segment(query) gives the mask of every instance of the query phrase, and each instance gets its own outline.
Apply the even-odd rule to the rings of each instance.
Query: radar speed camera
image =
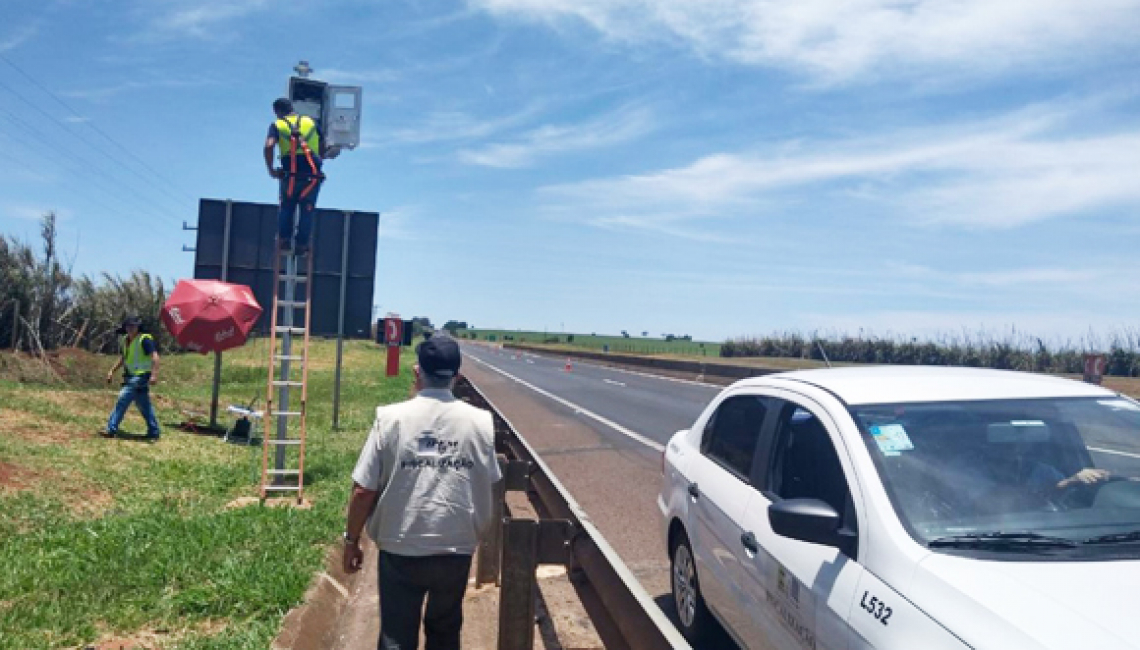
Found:
[[[345,149],[354,149],[359,145],[360,139],[361,106],[362,90],[360,86],[345,86],[333,85],[306,77],[291,77],[289,81],[289,90],[288,95],[297,113],[311,117],[317,124],[329,145]]]

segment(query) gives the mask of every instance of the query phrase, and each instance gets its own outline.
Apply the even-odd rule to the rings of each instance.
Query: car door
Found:
[[[729,628],[739,631],[743,623],[742,599],[735,576],[741,569],[736,551],[742,531],[740,525],[752,488],[749,477],[760,432],[767,412],[766,399],[755,395],[740,394],[729,396],[720,403],[704,428],[699,453],[691,461],[688,487],[689,510],[696,524],[691,531],[700,586],[706,602]]]
[[[836,446],[838,427],[821,406],[805,398],[773,397],[769,403],[772,415],[761,442],[762,448],[752,480],[760,489],[752,491],[741,523],[742,535],[753,538],[738,540],[736,550],[740,566],[741,590],[748,608],[746,639],[766,638],[767,645],[757,646],[784,649],[836,650],[849,647],[851,635],[847,622],[863,568],[857,563],[858,519],[846,472],[839,456],[846,449]],[[844,538],[850,542],[844,550],[782,537],[772,532],[767,509],[776,499],[815,498],[832,505],[843,517]]]

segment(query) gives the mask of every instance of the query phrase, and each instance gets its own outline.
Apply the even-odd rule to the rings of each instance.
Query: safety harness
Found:
[[[300,122],[303,116],[297,115],[294,121],[289,121],[288,116],[281,118],[290,129],[290,141],[288,181],[286,196],[291,197],[295,188],[297,169],[298,148],[302,151],[310,169],[311,173],[309,181],[297,197],[298,202],[302,200],[325,179],[325,175],[315,163],[313,153],[306,139],[302,135],[300,129]]]

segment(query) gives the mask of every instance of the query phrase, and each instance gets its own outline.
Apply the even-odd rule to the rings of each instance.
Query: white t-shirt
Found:
[[[353,480],[364,488],[381,492],[377,505],[367,523],[368,533],[382,550],[399,555],[474,554],[479,538],[491,524],[492,485],[502,478],[494,449],[494,432],[492,414],[456,399],[447,389],[424,389],[412,400],[377,408],[375,422],[353,473]]]

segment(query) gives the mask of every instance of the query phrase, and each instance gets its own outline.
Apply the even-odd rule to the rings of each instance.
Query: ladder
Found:
[[[278,248],[275,252],[273,309],[271,318],[268,373],[260,496],[263,502],[270,494],[294,492],[298,505],[302,502],[304,483],[304,464],[306,437],[307,380],[312,289],[312,249],[302,256]],[[303,310],[302,325],[297,324],[297,310]],[[298,288],[304,289],[304,301],[297,299]],[[300,336],[301,351],[298,355],[294,348]],[[276,422],[276,435],[269,429]],[[270,448],[275,458],[270,466]]]

